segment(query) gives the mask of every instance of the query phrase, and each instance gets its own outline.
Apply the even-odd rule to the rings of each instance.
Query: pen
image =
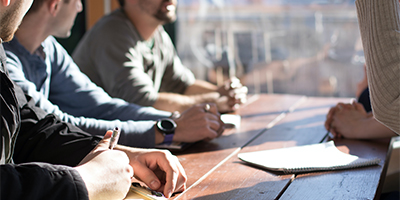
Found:
[[[110,142],[109,149],[112,150],[113,150],[113,149],[116,145],[118,141],[120,133],[120,131],[118,127],[115,127],[113,131],[112,136]]]

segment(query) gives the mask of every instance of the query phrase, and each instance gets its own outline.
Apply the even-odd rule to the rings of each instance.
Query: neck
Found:
[[[20,44],[23,46],[32,54],[50,34],[46,30],[46,21],[38,20],[39,18],[35,17],[33,13],[32,16],[30,15],[25,16],[18,30],[15,35],[17,38]]]
[[[133,11],[135,12],[130,11],[126,11],[127,10],[124,11],[128,18],[136,28],[140,35],[144,40],[148,40],[151,39],[158,28],[158,27],[163,24],[159,21],[153,18],[147,17],[143,15],[139,12]]]

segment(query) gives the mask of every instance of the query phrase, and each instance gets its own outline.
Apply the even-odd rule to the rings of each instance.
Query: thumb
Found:
[[[88,161],[92,159],[101,152],[107,150],[109,145],[112,134],[112,131],[108,130],[103,138],[93,150],[87,155],[85,157],[79,164],[80,165],[87,163]]]
[[[112,135],[112,131],[110,130],[108,130],[101,141],[98,144],[95,149],[96,150],[107,150],[109,146]]]

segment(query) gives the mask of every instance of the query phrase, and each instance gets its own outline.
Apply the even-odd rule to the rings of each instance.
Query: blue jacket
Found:
[[[155,136],[154,129],[155,120],[162,118],[169,117],[171,113],[154,109],[150,107],[143,107],[133,104],[128,103],[120,99],[110,97],[104,90],[92,83],[88,77],[82,73],[63,47],[56,41],[54,37],[49,36],[33,54],[29,52],[14,38],[11,42],[4,44],[7,56],[7,67],[10,73],[11,79],[17,83],[28,95],[32,96],[38,106],[47,112],[56,114],[64,121],[71,123],[92,134],[101,135],[117,126],[121,128],[120,144],[138,147],[154,147]]]

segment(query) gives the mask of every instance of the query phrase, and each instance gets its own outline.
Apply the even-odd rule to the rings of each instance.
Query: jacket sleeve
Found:
[[[52,200],[68,200],[72,199],[77,200],[84,200],[88,199],[88,193],[85,184],[77,171],[70,167],[58,165],[53,165],[42,163],[28,163],[19,165],[11,164],[0,165],[1,181],[1,200],[37,200],[41,199]]]
[[[41,109],[35,106],[34,101],[30,96],[24,94],[20,87],[16,86],[15,91],[16,97],[19,103],[21,120],[19,133],[15,145],[13,158],[15,163],[38,162],[42,162],[72,166],[76,166],[98,143],[102,138],[98,136],[93,136],[70,124],[62,121],[56,116],[52,114],[48,114]]]

